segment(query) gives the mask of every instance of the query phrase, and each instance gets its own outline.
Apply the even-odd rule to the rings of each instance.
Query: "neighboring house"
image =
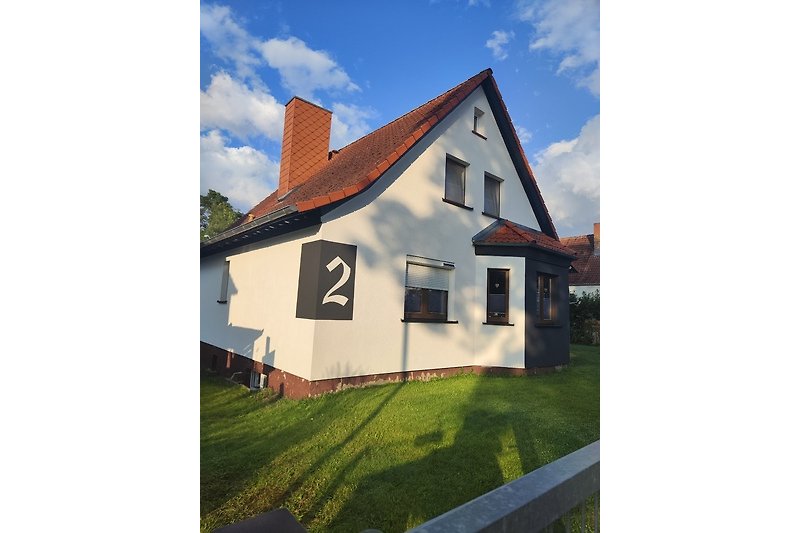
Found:
[[[592,293],[600,290],[600,223],[595,223],[593,234],[562,238],[561,243],[575,251],[579,257],[572,262],[573,270],[569,275],[569,291],[579,297],[585,293]]]
[[[490,69],[486,70],[342,149],[329,152],[331,112],[296,97],[287,103],[278,189],[253,208],[229,230],[201,244],[201,364],[225,374],[237,372],[250,377],[252,386],[268,385],[291,397],[301,397],[373,381],[428,378],[462,372],[536,373],[569,363],[568,270],[575,254],[560,242]]]

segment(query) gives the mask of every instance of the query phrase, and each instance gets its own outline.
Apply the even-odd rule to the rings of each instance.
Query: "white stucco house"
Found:
[[[270,386],[290,397],[302,397],[373,381],[423,378],[462,372],[536,373],[569,363],[568,271],[575,254],[560,241],[489,68],[408,113],[341,149],[329,151],[331,112],[296,97],[287,103],[278,188],[230,228],[200,245],[201,366],[229,375],[240,371],[256,386]]]

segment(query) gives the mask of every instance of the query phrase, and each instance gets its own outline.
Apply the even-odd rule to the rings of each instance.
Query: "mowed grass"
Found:
[[[274,399],[266,390],[253,393],[216,376],[201,376],[201,531],[207,531],[279,507],[286,507],[311,531],[357,532],[374,527],[385,533],[404,531],[594,441],[599,438],[599,347],[572,345],[570,367],[553,374],[528,377],[487,377],[468,374],[425,382],[408,382],[353,389],[304,400]]]

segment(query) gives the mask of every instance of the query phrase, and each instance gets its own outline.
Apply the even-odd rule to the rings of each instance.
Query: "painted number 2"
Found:
[[[341,278],[337,281],[325,295],[322,300],[322,304],[331,303],[336,303],[343,307],[347,304],[349,298],[345,296],[332,294],[346,283],[349,279],[351,275],[351,268],[338,256],[337,256],[326,265],[327,270],[331,272],[340,265],[343,267]]]

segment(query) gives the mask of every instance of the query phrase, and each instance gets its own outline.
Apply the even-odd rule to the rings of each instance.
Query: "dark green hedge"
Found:
[[[570,305],[570,343],[583,344],[599,345],[600,341],[600,300],[599,289],[592,293],[585,293],[578,297],[574,294],[570,293],[569,297]]]

